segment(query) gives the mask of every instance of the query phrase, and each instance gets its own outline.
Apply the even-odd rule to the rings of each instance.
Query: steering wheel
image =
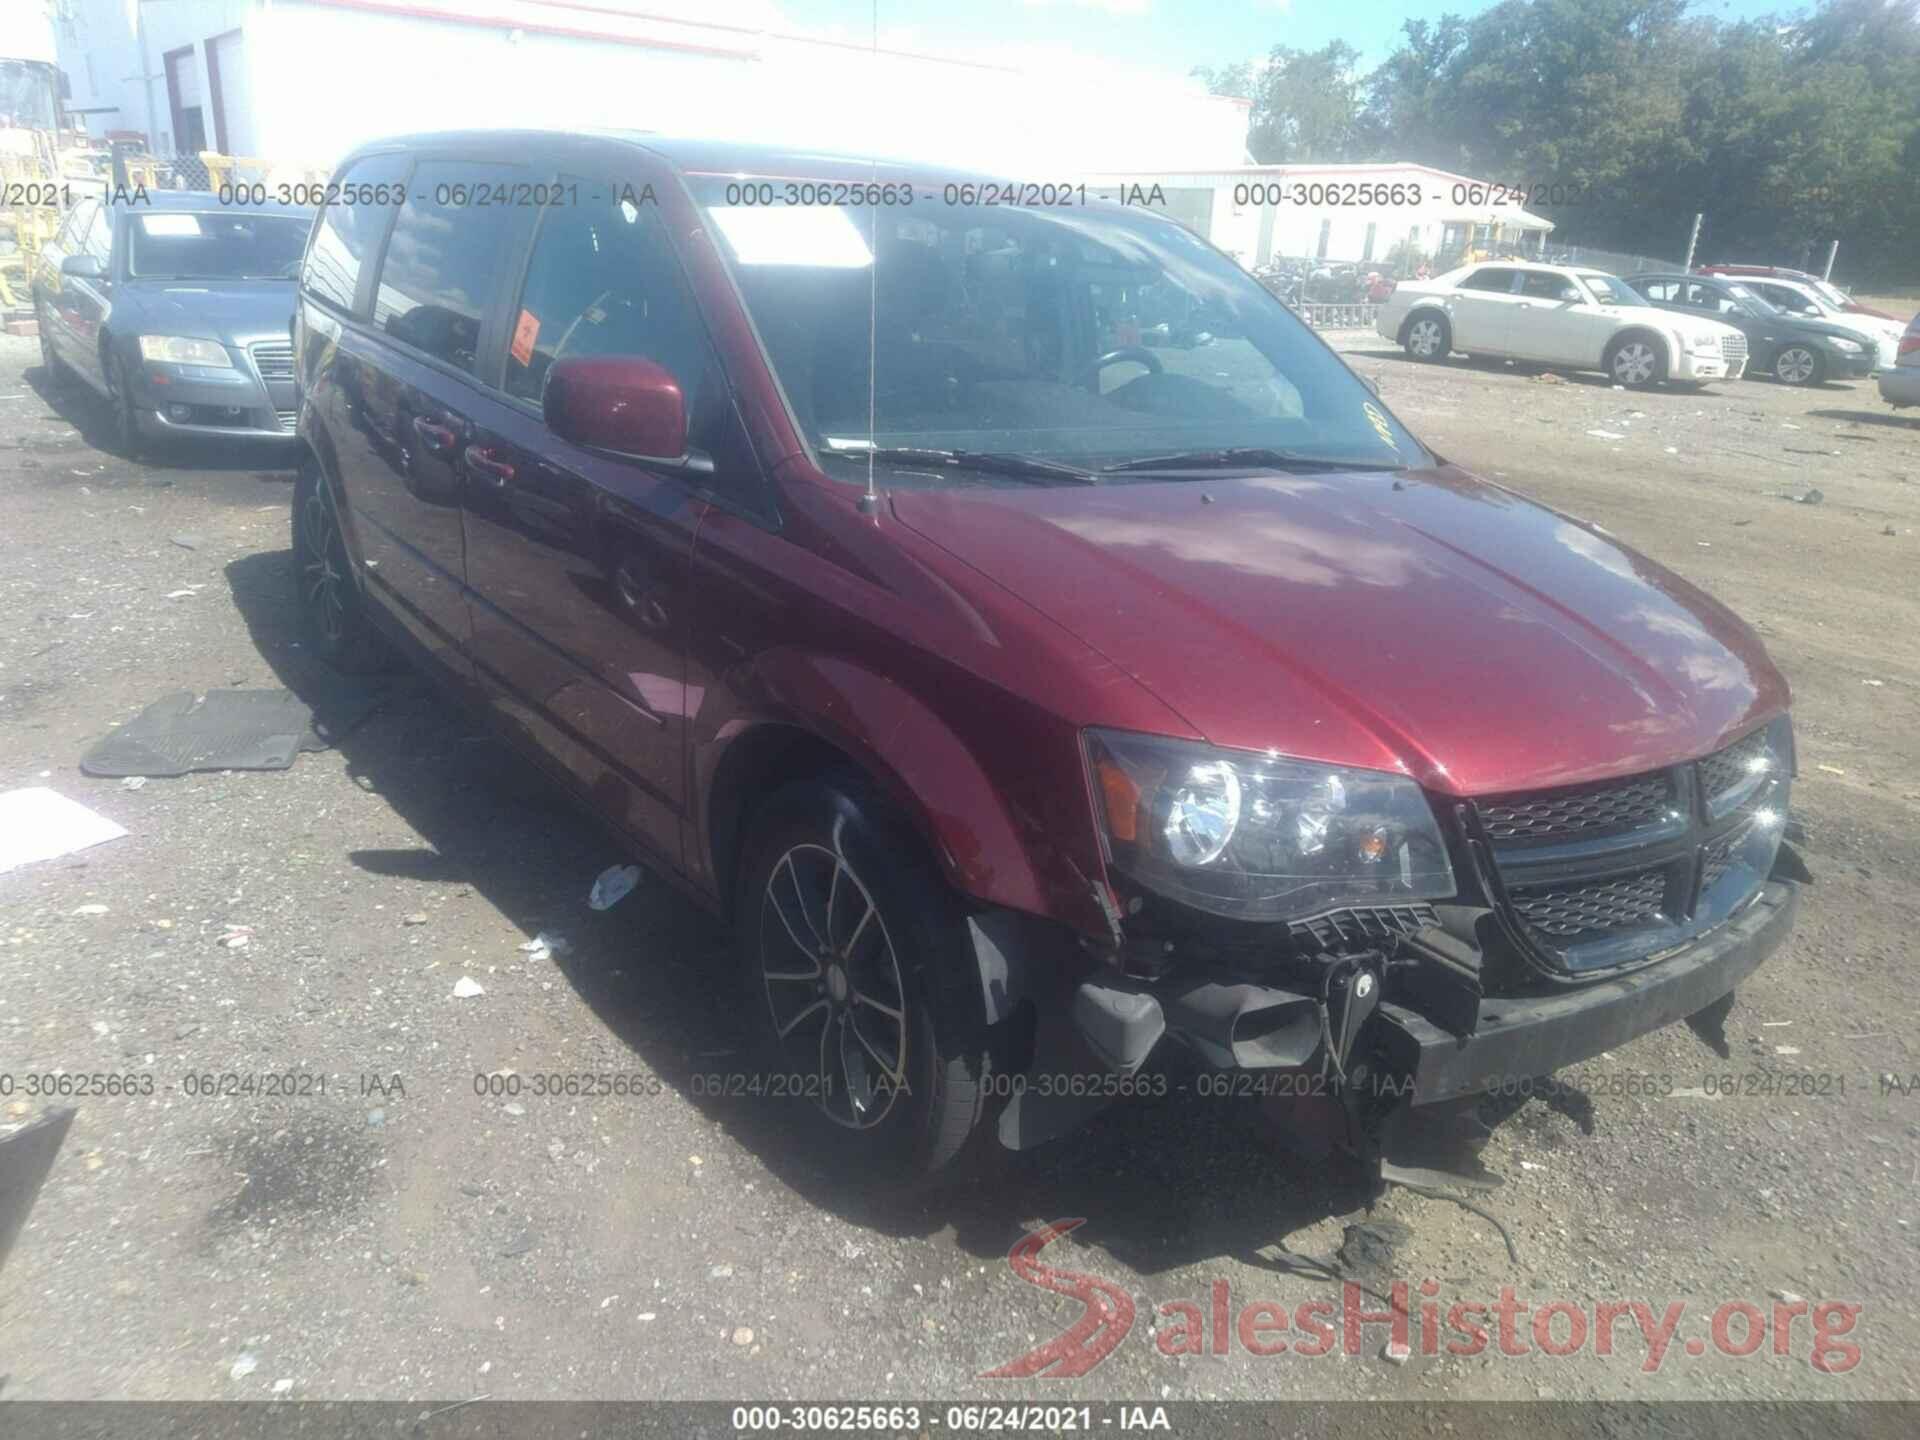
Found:
[[[1078,383],[1090,387],[1097,386],[1099,374],[1109,366],[1126,360],[1142,364],[1150,374],[1162,374],[1165,366],[1150,349],[1136,345],[1126,345],[1107,352],[1096,359],[1078,376]]]

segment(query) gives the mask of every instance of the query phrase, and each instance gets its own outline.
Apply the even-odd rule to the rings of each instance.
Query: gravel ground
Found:
[[[128,838],[0,877],[0,1074],[108,1072],[152,1076],[153,1095],[88,1099],[0,1283],[0,1383],[7,1398],[938,1397],[1890,1398],[1914,1395],[1920,1098],[1909,1098],[1920,833],[1920,422],[1895,417],[1869,383],[1800,393],[1764,383],[1648,395],[1502,366],[1415,367],[1364,336],[1347,336],[1352,361],[1442,454],[1605,527],[1717,593],[1757,624],[1796,687],[1803,774],[1796,798],[1814,884],[1796,937],[1741,993],[1725,1062],[1677,1026],[1585,1066],[1583,1092],[1506,1113],[1484,1157],[1506,1184],[1479,1202],[1512,1232],[1517,1265],[1486,1218],[1396,1189],[1379,1202],[1285,1155],[1260,1109],[1183,1095],[1111,1111],[1083,1133],[935,1198],[904,1204],[809,1164],[775,1104],[705,1097],[693,1077],[728,1068],[739,1037],[716,927],[652,882],[605,914],[585,905],[591,879],[620,856],[471,723],[404,676],[359,730],[281,773],[202,774],[129,788],[78,774],[86,745],[166,691],[314,683],[291,623],[286,470],[204,451],[136,465],[100,447],[98,411],[40,373],[32,341],[0,344],[0,789],[48,784],[124,824]],[[1297,1267],[1370,1219],[1395,1249],[1372,1274],[1438,1282],[1438,1303],[1622,1299],[1688,1306],[1662,1366],[1628,1323],[1613,1356],[1389,1356],[1376,1324],[1355,1356],[1174,1355],[1167,1301],[1300,1304],[1341,1294]],[[1133,1296],[1139,1319],[1105,1363],[1081,1378],[983,1379],[1077,1318],[1079,1305],[1019,1280],[1006,1253],[1027,1229],[1070,1216],[1087,1223],[1045,1253]],[[1722,1301],[1771,1307],[1780,1294],[1859,1304],[1857,1365],[1838,1375],[1816,1370],[1804,1320],[1785,1356],[1685,1354]],[[614,1071],[639,1078],[637,1096],[565,1099],[476,1095],[475,1075]],[[323,1095],[195,1095],[194,1075],[273,1073],[325,1077]],[[0,1120],[17,1127],[42,1107],[15,1088]],[[571,942],[549,958],[522,948],[543,931]],[[1750,1078],[1734,1098],[1703,1093],[1726,1074]]]

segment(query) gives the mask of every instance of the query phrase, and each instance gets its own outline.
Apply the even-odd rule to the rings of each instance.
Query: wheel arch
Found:
[[[1409,332],[1414,321],[1424,313],[1430,314],[1447,326],[1449,336],[1451,330],[1450,319],[1441,303],[1425,302],[1412,306],[1399,325],[1396,336],[1396,342],[1404,346],[1407,342]]]
[[[1610,336],[1602,353],[1602,367],[1606,368],[1614,352],[1629,339],[1643,337],[1654,343],[1659,349],[1667,375],[1672,376],[1679,345],[1677,332],[1666,332],[1650,325],[1634,323],[1625,326]]]
[[[724,905],[732,901],[748,818],[757,799],[785,782],[845,766],[867,779],[910,823],[949,886],[970,899],[1042,915],[1054,909],[998,786],[964,742],[932,709],[889,678],[843,658],[787,651],[763,658],[755,668],[755,687],[770,703],[722,724],[712,740],[695,748],[694,781],[699,826],[695,846]]]

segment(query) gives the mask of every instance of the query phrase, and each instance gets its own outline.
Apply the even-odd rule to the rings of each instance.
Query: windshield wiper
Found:
[[[1077,467],[1010,452],[990,452],[922,447],[874,447],[853,449],[828,449],[823,453],[857,460],[870,459],[876,462],[953,466],[1019,479],[1090,484],[1099,483],[1096,474]]]
[[[1311,455],[1264,447],[1239,447],[1186,452],[1131,460],[1104,467],[1101,473],[1114,473],[1190,469],[1269,468],[1284,470],[1384,471],[1405,469],[1404,464]]]

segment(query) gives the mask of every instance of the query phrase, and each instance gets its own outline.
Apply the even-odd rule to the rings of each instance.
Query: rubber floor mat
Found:
[[[315,707],[286,690],[218,690],[199,696],[184,691],[162,697],[93,746],[79,761],[82,772],[95,777],[175,776],[194,771],[287,769],[299,752],[324,750],[373,711],[383,697],[384,689],[355,685],[318,697]]]

